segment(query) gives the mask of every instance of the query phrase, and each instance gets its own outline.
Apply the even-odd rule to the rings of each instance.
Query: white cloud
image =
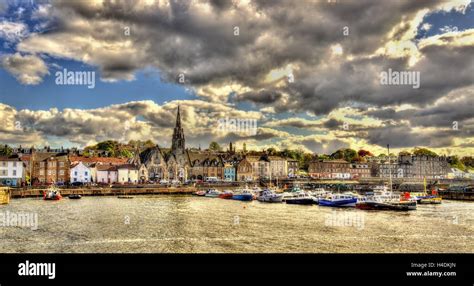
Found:
[[[44,75],[49,74],[47,66],[43,60],[39,57],[35,55],[26,55],[22,56],[19,52],[14,54],[6,55],[1,59],[1,63],[4,69],[6,70],[14,76],[23,84],[30,85],[35,85],[41,83]]]

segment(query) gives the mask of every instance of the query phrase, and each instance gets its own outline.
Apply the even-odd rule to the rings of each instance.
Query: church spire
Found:
[[[176,119],[176,124],[173,132],[172,143],[172,153],[176,155],[177,154],[184,154],[185,146],[184,132],[181,123],[180,108],[178,104],[178,107]]]
[[[176,119],[176,126],[177,128],[181,128],[181,120],[180,111],[180,107],[178,104],[178,107]]]

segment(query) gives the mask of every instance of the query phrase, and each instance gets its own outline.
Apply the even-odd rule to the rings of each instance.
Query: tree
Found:
[[[217,142],[214,141],[210,143],[209,146],[209,150],[214,151],[221,151],[221,147],[220,146]]]
[[[413,150],[413,154],[418,156],[419,155],[423,155],[435,157],[438,155],[436,153],[426,148],[419,147],[415,147]]]
[[[270,155],[275,155],[277,154],[277,150],[275,148],[271,147],[266,150],[269,156]]]
[[[361,157],[372,156],[370,157],[374,156],[370,151],[364,150],[362,149],[358,151],[358,156]]]
[[[345,160],[349,162],[353,162],[357,160],[356,158],[358,158],[358,154],[355,150],[348,148],[342,148],[344,149],[340,149],[335,152],[331,154],[331,158],[334,159],[341,159]]]
[[[399,156],[411,155],[412,154],[408,151],[404,150],[404,151],[399,152]]]
[[[447,160],[451,167],[459,169],[464,171],[466,170],[466,166],[463,163],[459,158],[459,157],[455,155],[453,156],[449,156],[447,159]]]
[[[0,155],[3,156],[9,156],[13,154],[13,149],[7,145],[2,145],[4,146],[0,146]]]

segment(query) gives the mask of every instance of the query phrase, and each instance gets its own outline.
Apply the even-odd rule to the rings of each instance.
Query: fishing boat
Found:
[[[357,198],[351,195],[343,194],[332,194],[324,198],[319,200],[318,202],[320,206],[339,207],[355,207],[355,206],[357,202]]]
[[[291,189],[287,190],[282,194],[283,196],[283,201],[287,201],[286,200],[294,197],[299,193],[302,191],[299,187],[300,186],[294,185]]]
[[[327,192],[324,188],[318,188],[310,192],[314,199],[316,204],[319,204],[319,200],[324,198],[331,194],[329,193],[331,192]]]
[[[255,195],[253,194],[251,190],[245,189],[243,189],[233,194],[232,199],[236,200],[245,201],[251,201],[255,199]]]
[[[70,199],[80,199],[83,197],[79,194],[72,194],[67,197]]]
[[[0,205],[3,204],[9,204],[10,196],[10,192],[8,188],[0,188]]]
[[[375,196],[368,196],[358,200],[355,207],[359,209],[368,210],[388,210],[401,211],[416,210],[416,202],[409,200],[400,200],[400,198],[395,199],[391,198],[386,198]]]
[[[418,203],[421,204],[441,204],[442,202],[442,198],[438,196],[432,195],[431,196],[427,196],[419,197]]]
[[[227,190],[217,196],[220,198],[225,199],[231,199],[233,196],[233,192],[229,190]]]
[[[403,211],[416,210],[416,202],[411,198],[410,193],[406,193],[402,196],[399,192],[395,193],[393,191],[392,183],[391,170],[389,170],[389,181],[390,191],[388,191],[386,185],[381,188],[374,188],[374,193],[361,198],[356,204],[356,208],[360,209],[369,210],[386,210]],[[387,145],[388,154],[390,154],[389,150],[389,146]]]
[[[46,200],[58,200],[62,199],[62,197],[58,189],[53,186],[54,187],[51,187],[47,190],[44,193],[43,199]]]
[[[281,194],[277,194],[273,191],[269,189],[264,189],[266,190],[261,191],[258,197],[257,198],[258,201],[262,202],[275,203],[279,203],[283,202],[283,195]]]
[[[218,197],[222,192],[217,190],[218,189],[210,189],[205,193],[205,197],[209,197],[214,198]]]
[[[424,193],[420,195],[416,196],[416,199],[417,203],[422,204],[441,204],[442,202],[442,198],[439,196],[438,195],[436,190],[432,190],[432,192],[430,196],[427,192],[427,189],[426,178],[424,178]]]
[[[303,191],[301,191],[288,198],[287,198],[285,202],[288,204],[296,204],[307,205],[311,205],[316,203],[315,198],[309,194]]]

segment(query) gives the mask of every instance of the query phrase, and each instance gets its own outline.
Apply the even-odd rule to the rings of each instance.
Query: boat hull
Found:
[[[405,202],[395,203],[375,202],[362,202],[356,204],[356,208],[366,210],[385,210],[404,211],[415,210],[416,208],[416,203],[414,202]]]
[[[286,202],[288,204],[293,204],[306,205],[310,205],[315,204],[314,200],[311,198],[293,198],[291,199],[287,199]]]
[[[232,199],[234,200],[247,201],[252,201],[254,199],[253,195],[249,194],[236,194],[238,195],[233,195]]]
[[[282,203],[283,201],[283,197],[279,196],[280,197],[258,197],[257,200],[261,202],[274,203]]]
[[[233,194],[229,194],[228,193],[224,194],[220,194],[218,197],[222,199],[231,199],[233,196]]]
[[[333,200],[321,199],[317,202],[320,206],[337,207],[355,207],[357,200],[358,199],[354,198],[353,199]]]

